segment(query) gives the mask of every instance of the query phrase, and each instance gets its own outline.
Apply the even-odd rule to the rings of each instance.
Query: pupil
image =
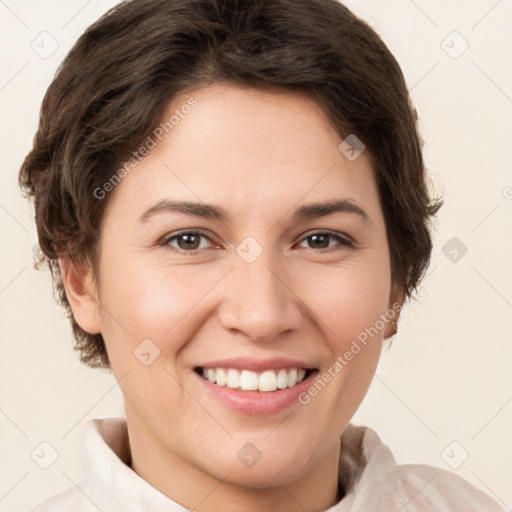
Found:
[[[197,249],[198,245],[199,236],[195,234],[185,234],[180,236],[179,240],[186,242],[179,245],[185,245],[185,248],[192,249]],[[321,249],[328,247],[328,236],[320,234],[316,234],[309,237],[313,242],[314,248],[318,248],[319,245]]]
[[[179,244],[181,245],[185,245],[185,249],[196,249],[198,246],[197,242],[199,238],[199,236],[194,234],[185,234],[180,236],[179,240],[182,240],[189,241],[185,244]],[[195,244],[193,240],[195,237]]]
[[[316,235],[311,235],[310,237],[314,242],[318,240],[318,238],[323,238],[325,243],[326,240],[327,242],[327,244],[323,243],[325,244],[320,243],[322,249],[323,248],[328,247],[328,238],[326,235],[318,234],[314,234]],[[319,247],[315,247],[313,248],[317,248]]]

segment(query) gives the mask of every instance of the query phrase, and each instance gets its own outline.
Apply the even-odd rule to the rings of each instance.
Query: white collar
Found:
[[[436,467],[419,464],[398,465],[387,445],[383,443],[374,430],[368,427],[348,424],[342,435],[339,468],[340,482],[345,491],[345,497],[325,512],[382,512],[407,506],[407,512],[449,512],[453,510],[463,510],[467,512],[504,512],[492,499],[454,473]],[[152,486],[131,469],[129,465],[131,459],[126,419],[122,417],[92,419],[86,424],[82,449],[82,481],[78,489],[71,489],[58,498],[47,500],[49,505],[64,504],[63,511],[79,501],[83,506],[75,510],[93,510],[133,512],[188,512],[188,509],[176,503]],[[52,511],[57,512],[60,508],[55,507]]]
[[[126,420],[123,416],[90,420],[86,425],[82,447],[82,471],[84,487],[84,491],[94,504],[102,510],[113,510],[155,512],[187,512],[187,509],[172,501],[168,497],[152,486],[128,466],[131,458]]]
[[[143,510],[147,512],[184,512],[189,510],[174,502],[143,479],[129,467],[131,457],[126,419],[122,417],[92,419],[86,424],[82,449],[83,490],[97,506],[112,506],[115,500],[118,507],[126,507],[122,510]],[[371,471],[376,465],[381,473],[380,479],[388,480],[382,482],[388,493],[395,483],[394,478],[394,471],[382,473],[382,468],[396,468],[396,460],[374,431],[368,427],[349,424],[341,437],[340,476],[340,483],[345,492],[345,496],[339,504],[328,510],[334,512],[344,510],[346,505],[353,502],[354,489],[365,468]],[[366,465],[371,453],[372,467]],[[343,503],[343,510],[338,508]],[[104,503],[107,496],[109,501]]]

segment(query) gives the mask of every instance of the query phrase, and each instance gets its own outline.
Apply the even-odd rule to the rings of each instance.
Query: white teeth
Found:
[[[288,387],[288,375],[286,369],[282,369],[278,372],[277,377],[277,388],[282,389]]]
[[[202,376],[211,382],[221,386],[226,386],[233,389],[240,389],[244,391],[257,391],[268,392],[295,386],[304,380],[306,373],[306,369],[302,368],[297,368],[274,370],[267,370],[259,374],[249,370],[239,370],[231,368],[227,369],[221,368],[202,369]]]
[[[259,386],[258,375],[256,372],[246,370],[242,370],[240,378],[240,388],[243,390],[258,390]]]
[[[216,384],[220,386],[225,386],[227,383],[227,375],[224,369],[218,369],[216,372]]]
[[[293,368],[295,369],[291,369],[288,373],[288,386],[291,387],[297,384],[297,369]]]
[[[227,381],[226,386],[235,389],[240,387],[240,373],[235,369],[228,369],[227,374]]]
[[[268,370],[259,375],[259,391],[275,391],[277,388],[277,380],[275,372],[272,370]]]

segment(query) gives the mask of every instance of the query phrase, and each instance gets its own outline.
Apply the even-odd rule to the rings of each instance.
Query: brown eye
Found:
[[[194,250],[198,249],[200,245],[200,239],[201,235],[193,234],[183,234],[176,237],[180,249],[189,250],[189,249]]]
[[[324,251],[325,249],[329,249],[336,246],[329,245],[331,240],[335,240],[340,245],[346,247],[352,247],[352,242],[347,239],[335,234],[327,232],[318,232],[307,235],[302,241],[310,241],[310,248],[317,251]]]
[[[162,241],[162,245],[169,246],[173,249],[177,249],[179,251],[193,254],[209,247],[201,247],[201,239],[211,240],[207,236],[200,232],[192,231],[183,232],[168,237]],[[170,243],[176,241],[176,246]]]

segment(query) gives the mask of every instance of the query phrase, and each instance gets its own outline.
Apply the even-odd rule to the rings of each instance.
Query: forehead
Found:
[[[165,198],[230,205],[233,212],[258,211],[262,216],[287,209],[302,202],[348,198],[367,204],[367,209],[372,210],[372,201],[378,200],[370,157],[366,151],[354,161],[348,160],[339,148],[342,139],[330,123],[320,105],[306,95],[292,91],[275,91],[219,82],[209,87],[179,94],[163,111],[159,127],[154,128],[152,149],[125,176],[117,187],[115,200],[120,199],[127,210],[140,213],[149,203]]]

